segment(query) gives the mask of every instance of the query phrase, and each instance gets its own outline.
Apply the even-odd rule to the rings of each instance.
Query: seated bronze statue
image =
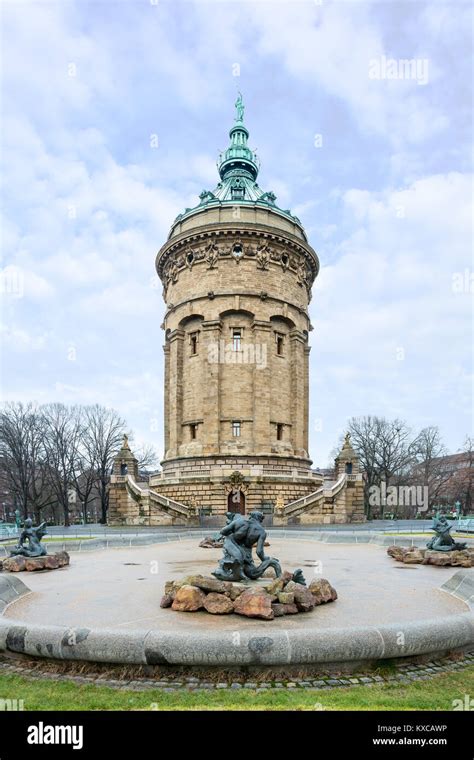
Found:
[[[467,543],[455,542],[450,533],[454,523],[449,523],[445,515],[441,515],[440,517],[434,517],[433,520],[432,529],[436,534],[427,544],[427,548],[431,550],[447,552],[457,550],[465,550]]]
[[[14,556],[37,557],[46,555],[47,551],[45,547],[40,544],[41,540],[47,532],[46,527],[46,522],[41,523],[37,528],[33,527],[33,523],[31,519],[27,518],[24,524],[24,528],[20,535],[19,544],[10,551],[10,556]]]
[[[264,518],[263,512],[253,511],[248,518],[238,514],[228,513],[228,523],[221,529],[220,534],[224,537],[223,554],[218,567],[212,574],[218,579],[231,581],[253,580],[260,577],[270,566],[275,572],[276,577],[281,576],[281,567],[278,559],[265,556],[264,547],[266,536],[266,532],[262,525]],[[261,562],[257,567],[253,561],[252,550],[256,544],[256,553]]]

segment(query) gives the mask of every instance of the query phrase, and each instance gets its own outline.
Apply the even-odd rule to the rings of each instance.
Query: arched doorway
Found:
[[[245,513],[245,495],[243,491],[237,488],[231,490],[228,494],[227,505],[227,511],[244,515]]]

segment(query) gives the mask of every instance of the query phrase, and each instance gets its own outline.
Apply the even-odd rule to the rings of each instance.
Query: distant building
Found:
[[[468,452],[470,451],[441,457],[437,461],[437,467],[439,483],[439,487],[436,495],[437,501],[440,505],[450,506],[454,506],[455,502],[460,502],[463,514],[473,513],[474,464],[474,452]]]

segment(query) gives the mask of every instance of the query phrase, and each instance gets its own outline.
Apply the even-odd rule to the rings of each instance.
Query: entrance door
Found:
[[[245,513],[245,494],[239,489],[235,489],[228,493],[227,507],[227,511],[244,515]]]

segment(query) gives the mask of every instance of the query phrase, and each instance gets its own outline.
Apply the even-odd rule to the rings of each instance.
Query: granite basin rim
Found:
[[[53,659],[111,663],[228,666],[261,664],[271,666],[381,660],[458,650],[474,644],[474,613],[466,612],[448,617],[398,624],[319,630],[273,630],[271,621],[264,621],[257,626],[240,631],[237,646],[235,631],[161,631],[157,629],[133,629],[81,628],[35,625],[24,621],[0,618],[0,653],[4,652]],[[403,648],[398,642],[401,631],[406,636]]]

